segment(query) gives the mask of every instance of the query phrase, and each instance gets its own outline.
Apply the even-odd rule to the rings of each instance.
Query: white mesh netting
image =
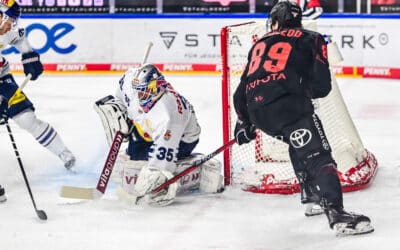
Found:
[[[234,145],[225,154],[224,158],[226,183],[242,184],[244,190],[265,193],[279,193],[286,194],[298,192],[298,185],[289,158],[287,145],[280,141],[258,131],[257,139],[250,143],[242,146]],[[327,136],[333,150],[333,156],[338,165],[339,175],[344,191],[352,191],[366,187],[371,181],[377,170],[377,162],[374,156],[365,149],[347,109],[334,76],[332,76],[332,91],[326,98],[315,100],[316,111],[322,122]],[[266,33],[265,23],[252,22],[232,26],[224,27],[221,33],[222,69],[223,73],[224,141],[226,142],[233,137],[233,131],[236,120],[236,115],[233,107],[232,98],[233,93],[239,83],[241,74],[247,62],[247,54],[254,41]],[[309,29],[316,30],[316,22],[310,22],[303,25]]]

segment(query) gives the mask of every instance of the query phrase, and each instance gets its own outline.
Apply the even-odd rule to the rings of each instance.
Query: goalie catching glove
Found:
[[[240,145],[245,144],[250,142],[254,139],[256,138],[256,129],[254,125],[249,122],[241,121],[242,120],[237,120],[234,132],[236,142]]]
[[[131,133],[134,127],[131,121],[129,120],[126,107],[124,105],[120,100],[111,95],[109,95],[95,102],[94,108],[101,120],[104,129],[106,134],[106,138],[109,145],[111,145],[116,132],[119,131],[123,134],[127,135]]]

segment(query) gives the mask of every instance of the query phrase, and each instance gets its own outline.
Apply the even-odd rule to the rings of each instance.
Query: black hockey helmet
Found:
[[[302,27],[301,20],[302,22],[302,11],[300,7],[294,2],[289,0],[281,1],[274,5],[270,12],[268,21],[267,22],[267,30],[269,27],[272,31],[272,25],[279,23],[278,31],[284,28],[295,28]]]

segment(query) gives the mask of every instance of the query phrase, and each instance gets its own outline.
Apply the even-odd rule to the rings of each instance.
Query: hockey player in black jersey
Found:
[[[255,138],[255,127],[270,135],[281,139],[289,145],[289,153],[291,161],[302,190],[302,203],[319,202],[328,218],[329,226],[336,231],[336,235],[344,235],[369,233],[374,230],[367,216],[346,212],[343,207],[343,196],[335,162],[331,154],[331,149],[320,120],[314,112],[312,99],[322,98],[328,95],[331,90],[331,79],[327,54],[327,47],[323,38],[319,33],[303,29],[301,24],[302,16],[302,10],[295,2],[283,1],[278,3],[272,8],[267,24],[272,30],[255,43],[249,51],[248,62],[241,77],[241,81],[234,94],[234,104],[238,119],[235,129],[235,137],[238,144],[248,143]]]

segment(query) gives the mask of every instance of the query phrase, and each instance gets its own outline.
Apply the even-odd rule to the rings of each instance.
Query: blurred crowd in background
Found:
[[[28,14],[52,14],[56,13],[69,14],[85,13],[98,14],[184,14],[192,13],[205,14],[215,14],[224,13],[228,14],[259,13],[268,13],[277,0],[178,0],[180,1],[172,0],[103,0],[53,0],[49,1],[29,0],[16,0],[22,8],[23,13]],[[400,0],[372,0],[368,1],[352,0],[298,0],[304,2],[319,2],[322,8],[324,13],[365,13],[369,14],[390,13],[400,13]]]

